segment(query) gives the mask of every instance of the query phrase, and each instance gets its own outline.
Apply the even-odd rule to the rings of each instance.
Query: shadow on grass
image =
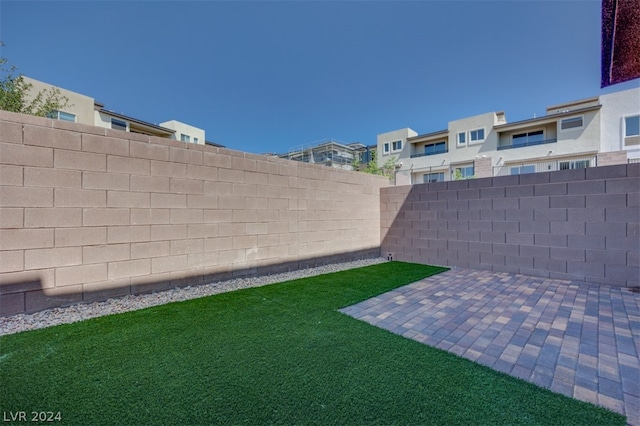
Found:
[[[624,424],[624,417],[600,408],[568,398],[372,326],[339,313],[339,309],[440,272],[443,268],[395,262],[253,288],[40,330],[0,338],[0,378],[3,384],[0,397],[5,411],[59,411],[66,424],[358,424]]]
[[[110,280],[102,284],[92,283],[73,285],[62,285],[52,288],[46,283],[53,282],[54,269],[31,271],[5,276],[0,281],[0,317],[22,313],[31,313],[54,307],[68,306],[76,303],[101,301],[109,298],[125,296],[131,294],[141,294],[167,290],[178,287],[194,286],[231,279],[281,273],[325,265],[363,259],[378,258],[381,250],[377,247],[369,249],[338,253],[332,255],[302,258],[292,261],[257,264],[253,267],[233,269],[231,265],[221,265],[167,273]]]

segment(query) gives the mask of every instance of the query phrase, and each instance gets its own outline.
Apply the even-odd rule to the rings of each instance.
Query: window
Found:
[[[444,180],[444,172],[440,172],[438,173],[428,173],[423,175],[423,182],[426,183],[439,182],[443,182]]]
[[[469,179],[474,177],[474,166],[472,165],[466,165],[464,166],[459,166],[454,168],[452,178],[455,180]]]
[[[72,122],[76,122],[76,115],[71,113],[55,110],[47,114],[47,117],[50,118],[59,120]]]
[[[640,136],[640,115],[636,116],[625,117],[625,137]]]
[[[392,142],[392,152],[394,152],[402,150],[402,141],[400,140],[398,141],[396,141]]]
[[[527,132],[526,133],[516,134],[512,136],[512,146],[515,147],[527,146],[541,144],[544,140],[544,135],[542,129],[537,131]]]
[[[389,143],[384,143],[383,148],[383,153],[384,155],[389,154],[389,147],[390,149]]]
[[[194,137],[193,139],[193,143],[197,144],[198,142],[198,138]]]
[[[127,123],[124,121],[111,118],[111,128],[117,130],[127,131]]]
[[[624,142],[625,146],[635,146],[640,145],[640,115],[625,117],[625,127],[624,132],[625,138]]]
[[[511,167],[510,170],[510,174],[513,175],[518,175],[522,174],[535,173],[535,166],[533,165],[522,165],[524,166]]]
[[[574,161],[563,161],[559,162],[559,169],[562,170],[580,169],[587,168],[591,165],[589,160],[576,160]]]
[[[424,150],[425,148],[424,154],[427,155],[433,155],[447,152],[446,144],[447,143],[443,141],[441,142],[435,143],[433,144],[425,145]]]
[[[458,144],[465,144],[466,142],[466,133],[464,132],[459,132],[457,136],[457,140]]]
[[[361,163],[369,163],[371,160],[372,162],[373,151],[370,151],[368,148],[367,151],[363,151],[358,153],[358,158]]]
[[[77,115],[69,113],[60,111],[58,113],[58,119],[71,122],[75,122],[76,120],[76,116]]]
[[[561,121],[561,129],[564,130],[579,128],[583,126],[583,118],[584,117],[580,116],[579,117],[575,117],[563,119]]]
[[[181,133],[180,137],[180,141],[189,143],[190,141],[190,136],[185,134],[183,134]]]
[[[485,136],[484,135],[484,128],[480,128],[482,129],[478,129],[470,131],[470,142],[478,142],[484,140]]]

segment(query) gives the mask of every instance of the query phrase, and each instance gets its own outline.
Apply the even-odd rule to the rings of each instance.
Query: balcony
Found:
[[[530,146],[540,145],[552,143],[556,143],[558,139],[554,138],[553,139],[539,140],[532,140],[524,142],[520,142],[513,144],[498,146],[497,148],[499,151],[502,150],[518,148]]]
[[[502,176],[546,172],[562,170],[582,169],[597,166],[597,158],[594,154],[590,156],[569,158],[543,161],[531,161],[519,163],[511,163],[493,167],[493,176]]]
[[[414,154],[411,155],[410,158],[415,158],[427,156],[435,155],[439,154],[448,153],[448,149],[444,148],[446,149],[440,149],[422,153]]]

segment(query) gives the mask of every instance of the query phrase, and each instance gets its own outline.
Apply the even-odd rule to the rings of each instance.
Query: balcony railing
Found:
[[[558,142],[556,138],[552,138],[554,139],[550,139],[535,141],[529,141],[521,143],[506,145],[498,146],[497,150],[502,150],[518,148],[530,146],[540,145]]]
[[[563,170],[578,169],[591,167],[595,167],[597,164],[597,160],[596,156],[583,157],[566,159],[562,159],[546,161],[536,161],[508,164],[501,166],[493,166],[493,176],[501,176],[545,172]]]
[[[445,150],[438,150],[433,152],[425,153],[412,154],[410,157],[411,158],[416,158],[426,156],[436,155],[439,154],[448,153],[448,149],[443,149]]]

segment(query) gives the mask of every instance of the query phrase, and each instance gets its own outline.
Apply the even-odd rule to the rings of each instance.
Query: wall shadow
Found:
[[[4,277],[0,283],[0,316],[9,316],[24,313],[32,313],[51,308],[68,306],[79,303],[88,303],[126,296],[163,291],[175,288],[208,284],[236,278],[248,278],[302,270],[315,267],[365,259],[372,259],[380,257],[380,247],[339,253],[323,256],[303,258],[298,260],[265,264],[247,268],[233,269],[225,265],[207,268],[206,273],[194,273],[187,270],[174,272],[169,279],[160,279],[152,275],[130,278],[123,280],[113,280],[114,285],[92,290],[83,289],[81,285],[75,285],[45,288],[44,274],[48,271],[33,271],[27,279],[13,281]]]

